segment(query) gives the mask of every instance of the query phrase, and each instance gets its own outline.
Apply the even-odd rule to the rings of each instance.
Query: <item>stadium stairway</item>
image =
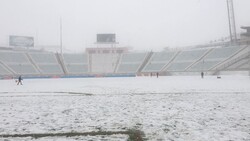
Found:
[[[64,74],[65,74],[66,76],[67,72],[63,59],[62,54],[56,53],[55,55],[57,60],[60,65],[62,69]]]
[[[177,51],[170,61],[162,68],[161,72],[168,72],[167,68],[172,64],[175,59],[181,52],[182,51]]]
[[[121,59],[122,54],[119,54],[119,56],[115,65],[114,69],[114,73],[116,73]]]
[[[250,57],[250,46],[245,46],[247,47],[244,47],[233,55],[226,60],[222,62],[218,65],[211,69],[211,70],[215,70],[213,74],[214,75],[220,74],[219,73],[220,71],[224,71],[228,70],[229,67],[238,63],[242,61],[242,60],[249,59]]]
[[[30,53],[26,53],[26,55],[28,59],[30,62],[39,73],[42,74],[41,70],[39,68],[29,54]]]
[[[152,56],[153,54],[152,50],[151,52],[147,53],[147,54],[142,64],[139,68],[137,73],[141,73],[142,70],[146,65]]]
[[[0,60],[0,64],[10,73],[12,74],[16,74],[16,72],[14,72],[9,66],[8,68],[8,64],[7,66],[3,61]]]
[[[195,65],[203,59],[206,55],[210,53],[213,49],[208,49],[199,59],[195,61],[186,68],[185,71],[186,71],[190,70],[188,69]]]

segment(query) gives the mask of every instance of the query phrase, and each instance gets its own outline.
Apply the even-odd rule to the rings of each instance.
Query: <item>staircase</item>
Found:
[[[152,56],[153,54],[152,50],[151,52],[148,53],[143,62],[139,68],[137,72],[137,73],[141,73],[142,70],[146,65]]]
[[[114,72],[112,73],[116,73],[121,59],[122,55],[123,54],[119,54],[117,61],[115,65]]]
[[[229,67],[239,62],[240,61],[245,59],[250,58],[250,46],[248,46],[248,51],[247,51],[241,55],[236,58],[233,59],[223,64],[218,67],[216,67],[216,71],[214,71],[213,75],[216,75],[221,71],[225,70]]]
[[[7,66],[9,65],[7,65],[1,61],[0,62],[0,63],[6,70],[12,74],[16,75],[18,74],[9,67]]]
[[[62,57],[63,56],[58,53],[54,54],[56,55],[57,60],[61,67],[65,75],[66,73],[67,75],[67,72],[64,62],[62,58]]]
[[[35,68],[39,73],[40,74],[42,74],[40,69],[39,68],[33,60],[29,54],[30,53],[26,53],[26,55],[28,59]]]

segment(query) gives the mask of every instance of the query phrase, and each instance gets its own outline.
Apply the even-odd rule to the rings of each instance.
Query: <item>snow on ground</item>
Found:
[[[25,79],[22,86],[15,84],[14,80],[0,80],[0,141],[3,134],[51,133],[78,132],[107,131],[123,131],[131,129],[137,129],[143,131],[148,140],[155,140],[202,141],[207,141],[250,140],[250,78],[241,76],[222,76],[222,79],[218,79],[214,76],[206,77],[203,79],[197,76],[188,77],[184,76],[171,76],[167,77],[140,77],[118,78],[85,78],[63,79]],[[126,140],[128,136],[122,135],[103,137],[91,137],[93,140]],[[62,140],[62,137],[47,137],[33,140]],[[92,140],[87,137],[67,138],[64,140]],[[8,139],[21,141],[26,140],[32,140],[29,138],[8,138]]]

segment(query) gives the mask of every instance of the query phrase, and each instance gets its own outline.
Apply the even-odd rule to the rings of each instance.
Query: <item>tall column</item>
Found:
[[[231,43],[235,44],[237,41],[237,36],[236,29],[235,18],[234,11],[233,0],[227,0],[227,6],[228,14],[229,28]]]

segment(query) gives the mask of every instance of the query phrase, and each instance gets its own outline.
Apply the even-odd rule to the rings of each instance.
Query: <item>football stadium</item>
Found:
[[[207,47],[197,47],[186,49],[175,49],[158,52],[133,52],[124,47],[96,48],[88,48],[85,53],[76,54],[58,53],[36,50],[17,50],[9,48],[1,48],[0,57],[1,90],[0,111],[1,118],[0,125],[0,137],[5,140],[15,140],[19,141],[28,140],[107,140],[208,140],[250,140],[250,114],[249,110],[250,104],[249,72],[250,68],[250,45],[246,42],[231,45],[222,45]],[[16,85],[15,80],[22,75],[22,85]],[[203,71],[204,76],[200,76]]]
[[[76,53],[63,52],[62,47],[59,52],[42,49],[35,49],[34,44],[34,37],[24,36],[9,36],[9,46],[0,46],[0,140],[7,141],[145,141],[250,141],[250,26],[241,26],[245,32],[235,36],[232,30],[236,27],[231,26],[229,40],[181,48],[165,48],[161,51],[137,51],[125,46],[119,46],[114,33],[104,33],[96,35],[95,47],[87,47],[84,52]]]

